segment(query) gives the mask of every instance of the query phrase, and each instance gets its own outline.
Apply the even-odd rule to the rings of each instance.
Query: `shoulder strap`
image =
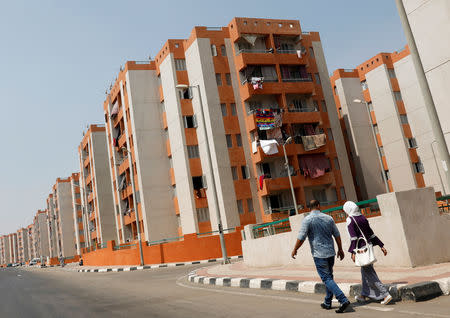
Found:
[[[360,231],[360,232],[366,241],[367,241],[367,238],[366,238],[364,233],[360,228],[356,220],[351,216],[350,216],[355,223],[358,228]]]

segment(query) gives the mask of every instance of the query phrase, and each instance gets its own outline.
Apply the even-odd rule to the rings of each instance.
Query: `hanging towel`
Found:
[[[261,77],[252,77],[251,79],[251,83],[254,89],[255,90],[259,89],[263,89],[262,82],[263,84],[263,78]]]
[[[264,175],[261,175],[259,178],[259,185],[261,191],[263,189],[263,185]]]
[[[257,127],[261,130],[266,130],[274,128],[275,124],[275,120],[274,113],[269,109],[257,109],[256,112],[256,121]]]
[[[302,58],[302,54],[301,50],[297,50],[297,52],[296,50],[298,58]]]
[[[278,143],[279,144],[283,144],[283,136],[280,128],[273,128],[275,129],[267,130],[266,135],[267,135],[267,139],[275,139]]]
[[[268,155],[270,155],[278,153],[278,144],[276,140],[272,139],[273,140],[260,140],[261,147],[264,153]]]
[[[254,46],[256,41],[258,37],[257,35],[246,34],[242,34],[243,39],[244,39],[250,44],[253,46]]]
[[[252,153],[256,153],[257,151],[257,141],[253,141],[252,144]]]
[[[312,178],[317,178],[324,175],[326,170],[330,169],[330,164],[328,159],[325,155],[321,154],[315,155],[304,155],[299,157],[300,168],[305,176],[306,177],[308,176]]]
[[[326,135],[324,134],[320,134],[311,136],[312,137],[317,148],[318,148],[325,145],[326,143]]]
[[[112,117],[118,114],[119,110],[119,108],[118,103],[115,103],[111,111],[111,117]]]
[[[309,151],[314,150],[318,148],[315,143],[313,136],[302,136],[302,141],[304,148],[305,151]]]

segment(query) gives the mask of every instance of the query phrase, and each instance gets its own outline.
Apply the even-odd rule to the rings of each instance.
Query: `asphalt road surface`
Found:
[[[196,265],[162,269],[113,273],[81,273],[55,268],[42,269],[38,268],[10,268],[0,270],[0,318],[19,317],[125,317],[130,318],[139,317],[272,317],[336,317],[334,310],[326,311],[318,307],[322,300],[321,295],[224,287],[211,287],[187,282],[186,275],[192,270],[202,265]],[[417,303],[405,302],[384,306],[376,303],[360,306],[355,305],[345,316],[358,317],[450,317],[450,296],[443,296],[426,302]]]

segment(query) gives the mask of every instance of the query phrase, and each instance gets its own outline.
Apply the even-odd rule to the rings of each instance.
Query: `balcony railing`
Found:
[[[277,53],[282,54],[297,54],[297,50],[291,49],[277,49]]]
[[[242,53],[272,53],[275,51],[272,49],[248,49],[244,48],[239,50],[237,54],[238,55]]]
[[[319,111],[314,107],[304,107],[300,108],[288,108],[288,112],[314,112]]]
[[[298,78],[282,78],[282,81],[285,82],[312,82],[312,78],[309,76],[310,77]]]

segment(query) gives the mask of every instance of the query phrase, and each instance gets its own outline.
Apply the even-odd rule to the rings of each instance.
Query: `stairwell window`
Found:
[[[364,90],[368,89],[368,86],[366,80],[365,80],[361,82],[361,86],[362,90]]]
[[[229,134],[226,135],[226,140],[227,146],[228,148],[232,148],[233,147],[231,135]]]
[[[247,166],[241,166],[242,179],[249,179],[250,175],[249,176],[249,171]]]
[[[206,222],[210,220],[209,211],[209,209],[207,208],[198,208],[197,211],[197,218],[198,222]]]
[[[390,78],[396,78],[396,75],[394,69],[389,69],[391,68],[387,69],[388,70],[388,74]]]
[[[400,115],[400,120],[402,124],[408,124],[408,120],[407,115]]]
[[[226,49],[225,45],[221,45],[221,54],[224,58],[225,57],[227,56]]]
[[[402,101],[402,96],[400,91],[394,91],[393,93],[396,101]]]
[[[175,67],[176,71],[185,71],[186,69],[186,63],[185,59],[175,59]]]
[[[251,199],[247,199],[247,206],[248,212],[254,212],[253,203],[252,199],[250,198]]]
[[[319,84],[321,84],[319,73],[315,73],[314,75],[316,83],[317,84],[321,85]]]
[[[237,134],[236,137],[236,143],[238,147],[242,147],[242,139],[241,134]]]
[[[183,117],[184,121],[184,128],[195,128],[197,127],[197,123],[196,116],[194,115],[192,116],[185,116]]]
[[[238,213],[241,214],[245,213],[244,212],[242,201],[243,200],[237,200]]]
[[[408,144],[409,148],[417,148],[417,143],[415,138],[409,138],[408,140]]]
[[[222,116],[227,116],[227,108],[225,103],[221,103],[220,106],[221,104],[221,108]]]
[[[372,102],[370,102],[366,105],[368,105],[369,111],[373,111],[374,109],[373,110],[373,106]]]
[[[424,169],[423,165],[420,161],[416,163],[413,163],[414,171],[416,173],[424,173]]]
[[[220,73],[216,73],[215,76],[216,76],[216,80],[217,86],[222,86],[222,80],[221,75]]]
[[[238,180],[238,178],[237,167],[233,166],[231,167],[232,179],[234,180]]]
[[[310,57],[315,58],[315,56],[314,51],[312,47],[309,47],[309,51]]]
[[[237,116],[236,105],[235,103],[231,103],[230,105],[231,111],[232,116]]]
[[[216,45],[212,44],[214,45],[211,45],[211,50],[212,56],[217,56],[217,50]]]
[[[226,79],[226,84],[229,86],[233,85],[232,84],[231,77],[230,73],[226,73],[225,75]]]
[[[198,145],[194,145],[190,146],[187,146],[188,153],[188,157],[191,158],[199,158],[199,150]]]

